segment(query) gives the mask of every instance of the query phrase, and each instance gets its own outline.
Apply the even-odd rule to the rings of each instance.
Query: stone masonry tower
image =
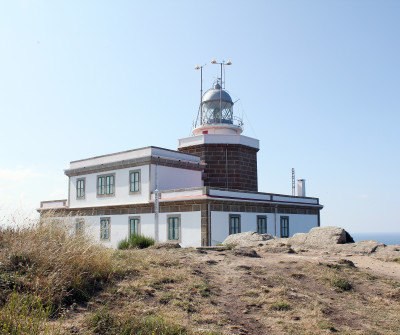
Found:
[[[241,135],[242,131],[242,120],[233,115],[233,103],[231,97],[222,87],[221,82],[217,80],[213,87],[202,96],[199,112],[193,131],[193,136],[186,138],[178,139],[178,150],[182,152],[198,155],[206,165],[203,178],[205,186],[236,190],[249,191],[258,191],[257,172],[257,153],[259,149],[259,140]]]

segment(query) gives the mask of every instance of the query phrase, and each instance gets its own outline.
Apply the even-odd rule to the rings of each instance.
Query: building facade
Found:
[[[68,199],[41,202],[40,213],[54,211],[57,217],[69,221],[76,230],[89,229],[102,243],[113,247],[133,233],[154,237],[161,242],[178,242],[183,246],[209,246],[221,243],[228,235],[248,231],[270,234],[281,237],[288,237],[299,232],[307,232],[312,228],[320,225],[320,211],[323,207],[316,198],[258,192],[257,171],[257,154],[259,150],[259,140],[242,135],[242,121],[234,116],[232,99],[218,82],[203,95],[199,112],[192,136],[178,140],[178,151],[151,146],[72,162],[65,172],[69,179]]]

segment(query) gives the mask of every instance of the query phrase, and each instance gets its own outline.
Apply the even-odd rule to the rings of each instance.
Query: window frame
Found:
[[[131,229],[131,220],[138,220],[137,229],[138,231],[136,233],[137,235],[141,235],[141,223],[140,216],[130,216],[128,219],[128,237],[130,238],[132,234]]]
[[[99,197],[110,197],[115,196],[116,182],[116,180],[115,173],[108,173],[110,174],[106,174],[98,175],[96,177],[96,196]],[[110,178],[108,177],[113,177],[113,182],[112,187],[113,185],[113,192],[111,193],[107,193],[107,178]],[[99,191],[99,186],[103,188],[104,188],[104,193],[100,194]],[[99,180],[104,178],[104,185],[100,186]],[[108,187],[110,186],[109,184]]]
[[[290,236],[289,229],[290,225],[289,224],[289,216],[280,216],[280,237],[283,238],[288,238]],[[285,220],[287,224],[287,227],[284,227],[283,224]],[[286,234],[283,233],[285,232]]]
[[[76,181],[76,199],[79,200],[85,199],[86,178],[84,177],[80,178],[77,178]],[[81,189],[79,187],[79,183],[82,182],[83,182],[82,194],[83,195],[79,196],[79,191],[77,190]]]
[[[135,169],[137,170],[133,170],[129,171],[129,194],[140,194],[141,192],[141,170],[139,169]],[[137,182],[138,186],[138,189],[133,191],[132,190],[132,184],[134,185],[135,183],[135,181],[132,183],[131,176],[136,174],[137,172],[138,176],[138,180]]]
[[[77,218],[75,221],[75,235],[77,236],[83,234],[85,230],[85,222],[84,218]]]
[[[239,214],[229,214],[229,235],[241,233],[241,215]],[[232,219],[234,218],[238,218],[238,232],[233,233],[232,230]]]
[[[171,214],[167,215],[167,222],[166,226],[167,230],[167,241],[170,242],[180,243],[181,242],[182,230],[181,218],[181,214]],[[170,219],[172,219],[174,218],[178,219],[178,239],[170,239],[170,233],[169,235],[170,227]]]
[[[111,218],[109,217],[101,217],[100,220],[100,241],[110,241],[111,239]],[[105,231],[102,226],[103,221],[105,221],[107,222],[107,226],[105,227],[107,231],[107,238],[103,238],[103,231]]]
[[[257,233],[260,234],[267,234],[268,231],[267,227],[268,229],[267,216],[265,215],[257,215]],[[260,232],[260,220],[263,219],[265,220],[265,232]]]

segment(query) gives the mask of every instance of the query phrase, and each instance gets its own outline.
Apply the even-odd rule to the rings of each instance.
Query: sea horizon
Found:
[[[353,233],[349,232],[349,233],[353,238],[355,242],[361,241],[364,240],[372,240],[389,245],[400,245],[400,232],[355,232]]]

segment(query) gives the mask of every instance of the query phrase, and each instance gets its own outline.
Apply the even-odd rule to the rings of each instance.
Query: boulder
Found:
[[[242,233],[234,234],[228,236],[223,242],[222,245],[227,245],[231,244],[239,246],[256,246],[260,244],[262,244],[262,242],[270,240],[275,238],[274,236],[266,234],[259,234],[255,232],[246,232]]]
[[[233,254],[236,256],[255,257],[260,257],[255,250],[249,247],[245,247],[241,246],[239,247],[235,247],[233,250]]]
[[[391,261],[400,259],[400,245],[386,245],[384,246],[378,246],[372,256],[382,260]]]
[[[330,245],[333,245],[349,243],[353,243],[354,241],[350,235],[342,228],[333,226],[327,226],[325,227],[316,227],[311,229],[309,233],[300,233],[294,234],[292,238],[289,239],[289,243],[297,248],[307,247],[308,248],[323,249]]]
[[[363,240],[365,241],[361,241],[354,243],[342,245],[337,245],[333,247],[336,252],[347,253],[355,255],[369,255],[375,252],[378,248],[386,246],[384,244],[376,242],[377,241],[367,240]]]

